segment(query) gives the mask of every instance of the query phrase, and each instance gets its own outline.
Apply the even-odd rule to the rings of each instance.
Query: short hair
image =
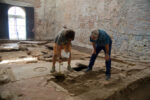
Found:
[[[93,36],[97,37],[99,35],[98,30],[99,29],[94,29],[93,31],[92,29],[91,36]]]
[[[66,30],[66,35],[65,35],[67,39],[69,39],[74,40],[75,36],[75,32],[73,30],[69,29],[70,30]]]

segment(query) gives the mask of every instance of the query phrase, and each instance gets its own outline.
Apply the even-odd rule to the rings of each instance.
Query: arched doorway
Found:
[[[9,39],[12,40],[26,40],[26,24],[25,13],[24,9],[23,9],[20,7],[11,7],[8,11],[8,17],[9,31]]]

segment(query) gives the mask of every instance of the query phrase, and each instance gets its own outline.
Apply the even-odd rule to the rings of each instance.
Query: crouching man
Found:
[[[54,53],[53,58],[53,63],[51,73],[55,72],[55,66],[56,60],[61,61],[62,59],[62,55],[61,57],[62,50],[63,50],[67,53],[69,54],[68,63],[67,69],[70,71],[71,71],[71,41],[73,41],[75,37],[75,32],[73,30],[69,29],[65,29],[59,33],[55,39],[54,50],[53,49]]]
[[[105,31],[101,30],[97,29],[99,30],[93,30],[90,37],[90,41],[92,42],[93,48],[93,53],[90,60],[88,68],[86,71],[86,72],[91,71],[95,61],[97,57],[101,50],[104,50],[105,54],[105,58],[106,72],[106,80],[109,80],[111,76],[111,51],[112,41],[110,37]]]

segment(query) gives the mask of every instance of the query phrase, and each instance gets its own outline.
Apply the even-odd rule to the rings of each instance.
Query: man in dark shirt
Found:
[[[92,31],[90,38],[91,43],[92,42],[93,47],[94,51],[93,49],[93,54],[92,54],[88,68],[86,71],[86,72],[91,71],[93,66],[96,59],[96,58],[101,50],[104,50],[105,54],[105,58],[106,70],[106,80],[109,80],[111,76],[111,51],[112,41],[110,37],[105,31],[99,29],[97,30]]]

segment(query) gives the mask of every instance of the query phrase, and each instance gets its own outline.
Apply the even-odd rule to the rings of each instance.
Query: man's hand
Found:
[[[93,52],[91,53],[96,54],[96,44],[93,42],[92,41],[93,51]]]
[[[96,54],[96,50],[94,49],[93,48],[92,54]]]
[[[110,57],[108,54],[105,54],[105,60],[108,61],[109,61]]]

